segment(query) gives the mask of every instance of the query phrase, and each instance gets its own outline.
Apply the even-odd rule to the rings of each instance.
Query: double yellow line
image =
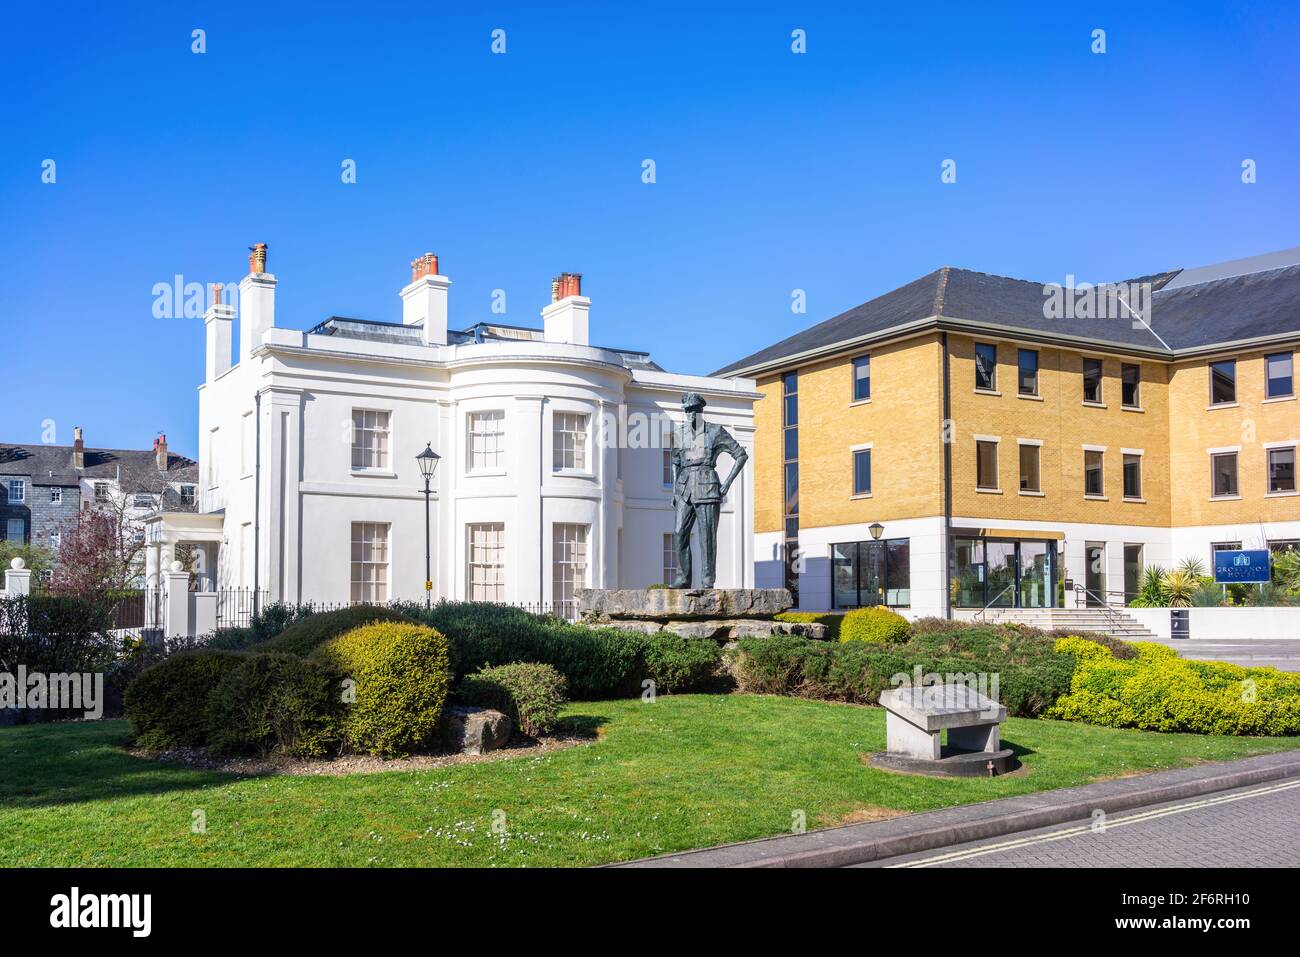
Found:
[[[1142,812],[1114,820],[1108,820],[1101,826],[1090,823],[1032,837],[1025,837],[938,855],[932,857],[885,866],[899,868],[917,868],[959,861],[1007,850],[1016,849],[1087,834],[1093,832],[1102,833],[1118,827],[1256,797],[1264,796],[1300,787],[1300,779],[1288,782],[1264,786],[1242,793],[1212,797],[1175,806]]]

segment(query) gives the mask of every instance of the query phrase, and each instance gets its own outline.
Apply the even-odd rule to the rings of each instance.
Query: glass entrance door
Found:
[[[1103,605],[1106,586],[1105,563],[1105,550],[1104,545],[1097,543],[1085,543],[1085,559],[1086,563],[1085,578],[1086,595],[1085,600],[1086,607],[1099,607]]]
[[[986,603],[991,607],[1013,607],[1016,601],[1017,543],[1012,541],[988,541],[985,549],[987,568]]]
[[[1018,543],[1019,553],[1019,581],[1017,606],[1023,608],[1040,608],[1053,606],[1049,590],[1051,579],[1051,551],[1046,542],[1023,541]]]
[[[950,595],[954,607],[995,607],[1049,608],[1057,606],[1057,545],[1055,541],[1035,540],[989,539],[971,537],[955,539],[951,558]]]

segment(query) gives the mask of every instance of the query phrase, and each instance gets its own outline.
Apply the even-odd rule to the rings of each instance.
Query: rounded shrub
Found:
[[[127,687],[124,694],[124,709],[137,744],[151,750],[201,746],[207,743],[208,725],[207,704],[210,694],[227,675],[241,666],[248,655],[240,652],[202,649],[177,653],[145,669]]]
[[[553,667],[545,664],[519,662],[485,669],[463,679],[458,688],[458,698],[467,704],[495,709],[507,714],[522,733],[534,737],[551,731],[558,721],[560,710],[565,702],[566,679]]]
[[[345,680],[345,712],[342,718],[342,739],[348,749],[385,756],[398,756],[426,747],[435,740],[450,681],[451,672],[447,638],[435,629],[410,622],[382,621],[355,628],[320,645],[312,656],[335,670]]]
[[[207,700],[208,743],[217,753],[278,753],[301,757],[318,757],[326,754],[339,742],[343,708],[340,676],[324,663],[284,653],[249,654],[238,666],[227,672],[212,691]]]
[[[899,644],[907,641],[910,635],[910,630],[906,619],[886,608],[877,606],[853,610],[845,614],[840,628],[839,641],[844,642],[860,641],[886,645]]]
[[[254,650],[261,652],[281,652],[305,656],[309,655],[320,646],[344,633],[373,622],[410,622],[409,618],[403,613],[380,606],[360,604],[331,611],[312,614],[298,619],[275,637],[255,645]]]

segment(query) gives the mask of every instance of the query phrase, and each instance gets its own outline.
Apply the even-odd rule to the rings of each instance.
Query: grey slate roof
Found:
[[[73,469],[73,447],[38,444],[20,444],[0,443],[0,475],[28,476],[34,486],[76,486],[81,479],[97,479],[118,480],[124,494],[146,492],[163,495],[162,508],[170,511],[193,510],[194,506],[182,505],[176,492],[168,483],[198,484],[198,466],[195,461],[173,452],[168,452],[168,467],[165,473],[157,468],[154,450],[127,450],[84,448],[84,470]]]
[[[714,375],[727,375],[853,340],[942,322],[975,323],[1012,333],[1018,332],[1040,337],[1085,340],[1174,357],[1175,351],[1300,331],[1300,265],[1291,265],[1169,289],[1183,270],[1172,270],[1124,281],[1152,284],[1150,327],[1129,316],[1122,318],[1050,318],[1044,315],[1045,284],[947,266],[719,369]]]

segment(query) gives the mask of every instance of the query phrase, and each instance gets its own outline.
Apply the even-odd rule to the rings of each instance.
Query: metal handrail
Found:
[[[1006,586],[998,593],[976,613],[974,620],[987,622],[986,614],[987,610],[1004,594],[1009,591],[1014,587],[1014,582]]]
[[[1080,591],[1084,598],[1084,607],[1098,607],[1086,605],[1088,596],[1095,598],[1100,604],[1106,615],[1109,625],[1114,628],[1118,628],[1124,625],[1121,614],[1114,609],[1106,596],[1114,593],[1107,591],[1100,593],[1088,589],[1083,585],[1076,582],[1074,587],[1077,602]]]

